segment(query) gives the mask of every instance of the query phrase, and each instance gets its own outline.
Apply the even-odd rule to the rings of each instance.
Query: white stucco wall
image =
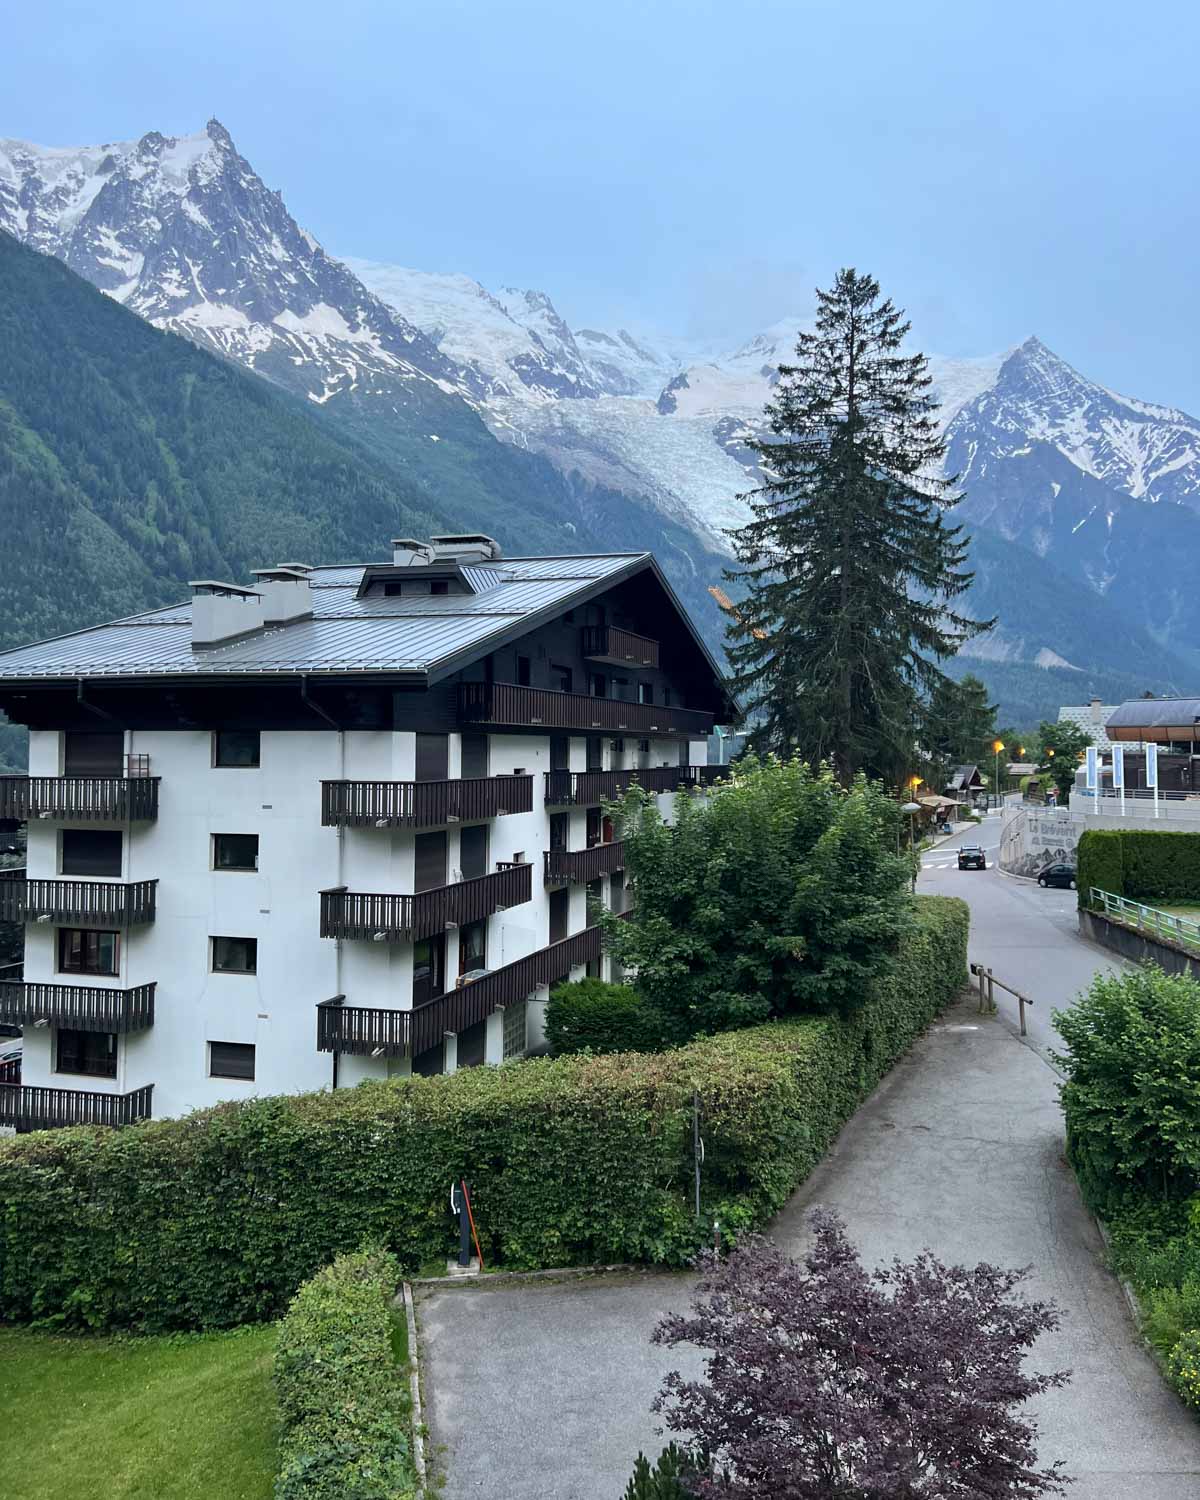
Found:
[[[53,1071],[53,1028],[24,1030],[23,1082],[117,1092],[154,1084],[153,1114],[160,1118],[232,1098],[329,1086],[333,1056],[316,1050],[316,1005],[339,993],[353,1004],[405,1009],[411,1004],[412,945],[330,940],[319,936],[319,891],[335,885],[372,893],[413,890],[414,834],[403,830],[321,827],[321,779],[409,780],[416,770],[414,734],[330,730],[262,732],[259,768],[215,768],[208,731],[136,731],[126,735],[126,751],[149,754],[151,773],[161,778],[158,820],[124,830],[123,880],[157,879],[157,920],[123,934],[119,976],[109,979],[58,973],[54,924],[28,924],[25,978],[123,989],[156,981],[155,1025],[119,1039],[116,1079],[106,1080]],[[488,869],[520,852],[532,865],[532,900],[488,919],[487,966],[494,969],[547,945],[550,907],[541,872],[550,829],[543,803],[543,773],[550,769],[550,736],[489,735],[490,775],[522,769],[533,776],[533,811],[489,820]],[[210,939],[214,934],[258,939],[257,974],[239,975],[210,973]],[[259,836],[259,868],[253,873],[213,870],[211,851],[215,833],[251,833]],[[208,1043],[212,1041],[252,1043],[256,1049],[254,1082],[208,1077]],[[34,820],[28,828],[29,877],[58,877],[61,823]],[[633,737],[618,755],[604,739],[605,767],[677,765],[679,741],[654,739],[647,754]],[[30,774],[61,774],[62,735],[35,731],[30,736]],[[408,1061],[342,1056],[340,1084],[407,1071]],[[543,1040],[544,991],[525,1009],[530,1047]],[[586,887],[570,886],[570,933],[586,927]],[[585,848],[586,809],[570,809],[570,848]],[[458,973],[458,932],[446,933],[446,988]],[[498,1062],[502,1045],[502,1016],[488,1025],[487,1058]],[[448,869],[458,870],[461,826],[449,825]],[[570,769],[586,769],[586,740],[571,738]],[[450,775],[460,772],[460,737],[450,735]],[[705,741],[690,742],[690,763],[704,764]],[[662,795],[658,804],[669,817],[673,798]]]

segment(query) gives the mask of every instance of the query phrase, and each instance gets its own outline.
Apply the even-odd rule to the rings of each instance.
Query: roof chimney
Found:
[[[457,564],[465,564],[498,561],[502,555],[500,546],[495,540],[483,534],[438,535],[430,539],[434,558],[437,562],[453,562]]]
[[[398,567],[411,566],[424,566],[431,562],[433,557],[433,550],[428,544],[415,539],[393,539],[393,565]]]
[[[263,596],[256,590],[233,584],[212,580],[201,580],[188,583],[193,592],[191,608],[192,626],[192,647],[199,648],[214,646],[261,628],[264,622]]]
[[[281,564],[275,568],[252,570],[262,599],[264,624],[283,623],[312,616],[312,597],[307,565]]]

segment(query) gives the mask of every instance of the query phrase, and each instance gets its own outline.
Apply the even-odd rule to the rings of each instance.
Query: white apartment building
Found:
[[[0,708],[30,729],[29,775],[0,779],[0,818],[27,825],[27,868],[0,873],[0,919],[25,924],[24,977],[0,983],[0,1021],[22,1028],[21,1076],[0,1086],[0,1123],[22,1130],[85,1121],[115,1124],[172,1115],[232,1098],[354,1084],[362,1079],[496,1062],[540,1048],[547,986],[606,966],[594,904],[626,908],[622,850],[600,806],[636,778],[670,807],[675,790],[708,782],[706,737],[731,707],[718,670],[650,554],[504,559],[488,537],[396,541],[388,564],[261,569],[253,587],[200,580],[186,603],[0,654]]]

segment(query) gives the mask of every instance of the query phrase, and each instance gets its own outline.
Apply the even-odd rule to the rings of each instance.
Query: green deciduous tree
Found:
[[[754,1023],[779,1014],[850,1009],[862,999],[910,918],[908,857],[897,852],[898,806],[879,786],[860,777],[844,790],[829,770],[813,771],[801,760],[750,759],[706,797],[680,794],[673,826],[662,820],[654,798],[634,786],[616,809],[635,898],[630,918],[601,914],[611,948],[622,963],[637,973],[637,986],[669,1041]]]
[[[956,502],[951,483],[936,476],[946,448],[937,429],[925,358],[900,352],[910,326],[871,277],[846,268],[829,291],[818,291],[816,332],[800,334],[795,365],[784,365],[767,413],[769,436],[756,446],[766,478],[748,498],[753,519],[730,533],[741,569],[726,576],[748,591],[728,629],[736,689],[755,722],[756,747],[798,751],[813,762],[829,760],[844,785],[861,769],[894,784],[911,764],[927,722],[929,696],[944,680],[935,662],[953,655],[967,638],[988,627],[953,611],[973,576],[964,569],[967,541],[945,515]]]
[[[1039,775],[1047,775],[1054,781],[1060,802],[1065,802],[1074,784],[1076,773],[1092,738],[1071,721],[1043,721],[1039,727]]]

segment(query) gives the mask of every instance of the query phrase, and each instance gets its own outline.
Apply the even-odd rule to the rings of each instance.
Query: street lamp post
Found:
[[[997,738],[993,743],[992,747],[995,759],[995,783],[997,808],[1001,808],[1002,802],[999,772],[999,755],[1005,748],[1004,742]]]
[[[915,836],[915,815],[922,810],[919,803],[910,800],[902,806],[901,811],[909,815],[910,821],[910,850],[913,859],[912,876],[912,890],[915,894],[916,888],[917,870]],[[913,778],[909,785],[921,785],[921,778]]]

